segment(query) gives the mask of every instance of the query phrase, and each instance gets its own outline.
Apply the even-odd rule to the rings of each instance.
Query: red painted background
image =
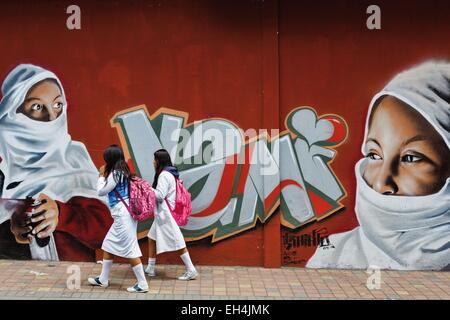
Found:
[[[324,226],[332,233],[351,229],[357,224],[353,211],[355,185],[353,167],[359,156],[366,110],[371,97],[398,71],[429,58],[450,58],[449,23],[450,4],[446,1],[376,1],[382,10],[382,30],[370,31],[366,28],[366,8],[372,1],[331,1],[243,0],[161,1],[76,1],[81,8],[82,30],[66,29],[66,9],[73,1],[17,1],[0,4],[0,77],[4,78],[9,71],[19,63],[33,63],[52,70],[61,78],[69,103],[69,131],[73,139],[85,143],[96,165],[101,166],[103,149],[111,143],[119,143],[118,135],[108,121],[118,111],[145,103],[151,113],[162,106],[188,112],[190,121],[214,117],[227,118],[243,128],[283,128],[283,122],[289,111],[298,106],[312,106],[319,114],[334,113],[344,117],[349,127],[347,142],[337,148],[338,154],[332,166],[348,195],[343,201],[345,208],[328,219],[291,231],[280,226],[279,215],[274,215],[268,223],[214,244],[209,239],[188,243],[194,262],[202,264],[280,266],[285,250],[281,239],[284,234],[303,234]],[[314,248],[302,248],[300,254],[305,261],[313,252]],[[166,253],[161,259],[165,262],[178,262],[177,257]],[[301,261],[294,265],[304,266]]]

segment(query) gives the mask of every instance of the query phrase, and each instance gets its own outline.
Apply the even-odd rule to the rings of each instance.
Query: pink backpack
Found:
[[[187,224],[189,216],[191,215],[191,195],[184,186],[182,180],[174,176],[176,183],[176,195],[175,206],[173,210],[170,206],[166,197],[165,201],[170,211],[178,226],[184,226]]]
[[[115,190],[116,196],[118,196],[125,206],[134,220],[141,221],[154,217],[155,199],[155,195],[152,189],[150,184],[145,180],[135,176],[130,180],[129,187],[129,204],[128,206],[119,193]]]

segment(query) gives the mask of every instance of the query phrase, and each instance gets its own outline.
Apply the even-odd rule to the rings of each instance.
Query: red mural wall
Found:
[[[300,1],[282,1],[279,6],[280,94],[280,116],[281,120],[289,112],[293,105],[308,105],[313,106],[322,113],[337,113],[345,119],[350,130],[346,142],[337,148],[338,154],[332,166],[347,193],[347,197],[342,201],[345,208],[331,217],[319,223],[313,224],[294,232],[283,228],[283,236],[309,234],[325,226],[330,234],[351,230],[358,224],[354,212],[356,182],[354,176],[354,165],[361,157],[361,148],[368,106],[374,94],[380,91],[389,79],[401,71],[429,59],[450,59],[450,44],[445,40],[450,29],[445,17],[449,10],[448,4],[444,1],[377,1],[382,10],[382,30],[370,31],[365,26],[367,15],[363,14],[371,1],[330,1],[326,2]],[[292,265],[304,266],[306,262],[314,252],[315,247],[299,247],[301,261],[293,261]],[[283,256],[288,255],[283,261],[291,261],[288,256],[293,253],[283,245]]]
[[[450,8],[446,1],[377,1],[382,10],[382,30],[368,30],[366,26],[368,1],[304,1],[272,0],[219,1],[145,0],[139,1],[78,1],[82,14],[82,30],[67,30],[66,25],[68,1],[15,1],[2,4],[0,26],[0,74],[2,78],[19,63],[32,63],[53,71],[62,80],[68,101],[68,116],[69,132],[73,139],[84,143],[96,166],[101,167],[103,149],[113,143],[120,143],[118,133],[110,124],[111,117],[122,110],[145,104],[150,114],[163,107],[182,111],[189,114],[189,121],[223,117],[244,129],[250,128],[285,129],[285,119],[294,107],[307,106],[314,108],[318,115],[336,114],[344,119],[348,127],[347,140],[336,149],[337,154],[331,166],[347,195],[342,201],[343,208],[319,222],[313,222],[293,230],[281,225],[278,209],[265,224],[258,223],[254,228],[214,243],[208,238],[188,243],[194,263],[210,265],[233,265],[278,267],[283,265],[304,267],[316,248],[315,244],[288,246],[290,239],[325,228],[329,234],[350,230],[358,225],[355,215],[355,190],[354,165],[361,157],[360,149],[368,106],[371,99],[391,77],[400,71],[430,58],[450,58],[448,13]],[[178,257],[164,253],[160,262],[178,263]],[[146,240],[141,238],[142,250],[146,253]]]

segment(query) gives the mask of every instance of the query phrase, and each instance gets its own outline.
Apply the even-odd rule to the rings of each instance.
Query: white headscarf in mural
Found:
[[[382,268],[411,270],[418,269],[430,269],[435,270],[448,269],[450,265],[450,176],[440,191],[434,194],[425,196],[393,196],[383,195],[370,188],[361,176],[367,159],[362,159],[357,164],[355,170],[357,184],[356,205],[355,210],[360,226],[351,231],[330,236],[330,242],[337,248],[329,250],[318,249],[306,267],[365,268],[374,265]],[[365,140],[367,136],[370,115],[374,106],[380,98],[387,95],[394,96],[419,112],[435,129],[442,137],[450,150],[450,64],[442,62],[428,62],[399,74],[379,93],[372,99],[366,123]]]
[[[2,198],[16,198],[23,199],[27,196],[37,197],[40,193],[44,193],[55,200],[66,202],[74,196],[80,196],[100,199],[97,194],[96,187],[98,172],[91,159],[84,145],[80,142],[72,141],[67,129],[67,106],[63,87],[55,74],[42,68],[28,64],[23,64],[18,66],[9,73],[2,85],[2,99],[0,103],[0,155],[3,160],[0,167],[5,176]],[[53,79],[57,81],[61,90],[64,103],[62,112],[57,119],[47,122],[33,120],[21,113],[16,112],[23,102],[30,88],[39,82],[46,79]],[[42,259],[57,260],[57,255],[52,236],[50,245],[44,248],[40,248],[33,242],[30,246],[33,259]],[[10,218],[0,213],[0,223]],[[8,190],[7,187],[16,183],[20,184]]]

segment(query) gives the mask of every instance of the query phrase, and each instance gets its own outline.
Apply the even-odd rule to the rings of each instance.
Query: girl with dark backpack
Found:
[[[137,279],[137,283],[134,286],[127,289],[128,292],[134,292],[143,293],[148,291],[148,285],[140,258],[142,255],[137,238],[137,227],[138,221],[131,216],[127,208],[129,204],[130,193],[129,189],[130,181],[134,176],[131,172],[125,160],[123,152],[120,147],[116,145],[112,145],[105,150],[104,155],[104,159],[106,163],[104,171],[100,173],[100,177],[98,183],[98,193],[101,197],[107,195],[112,217],[114,221],[103,242],[102,249],[104,253],[103,258],[102,271],[99,277],[87,279],[91,285],[98,286],[107,287],[109,283],[109,275],[114,256],[118,256],[124,258],[128,258],[133,271]]]
[[[186,267],[186,272],[177,279],[186,281],[194,279],[199,275],[191,260],[181,231],[179,225],[185,225],[191,210],[190,195],[182,185],[177,168],[173,166],[169,153],[164,149],[159,149],[154,154],[154,159],[155,175],[152,187],[155,193],[156,203],[154,219],[153,223],[148,234],[149,252],[149,264],[145,271],[150,276],[155,276],[156,255],[163,252],[176,251],[180,256]]]

